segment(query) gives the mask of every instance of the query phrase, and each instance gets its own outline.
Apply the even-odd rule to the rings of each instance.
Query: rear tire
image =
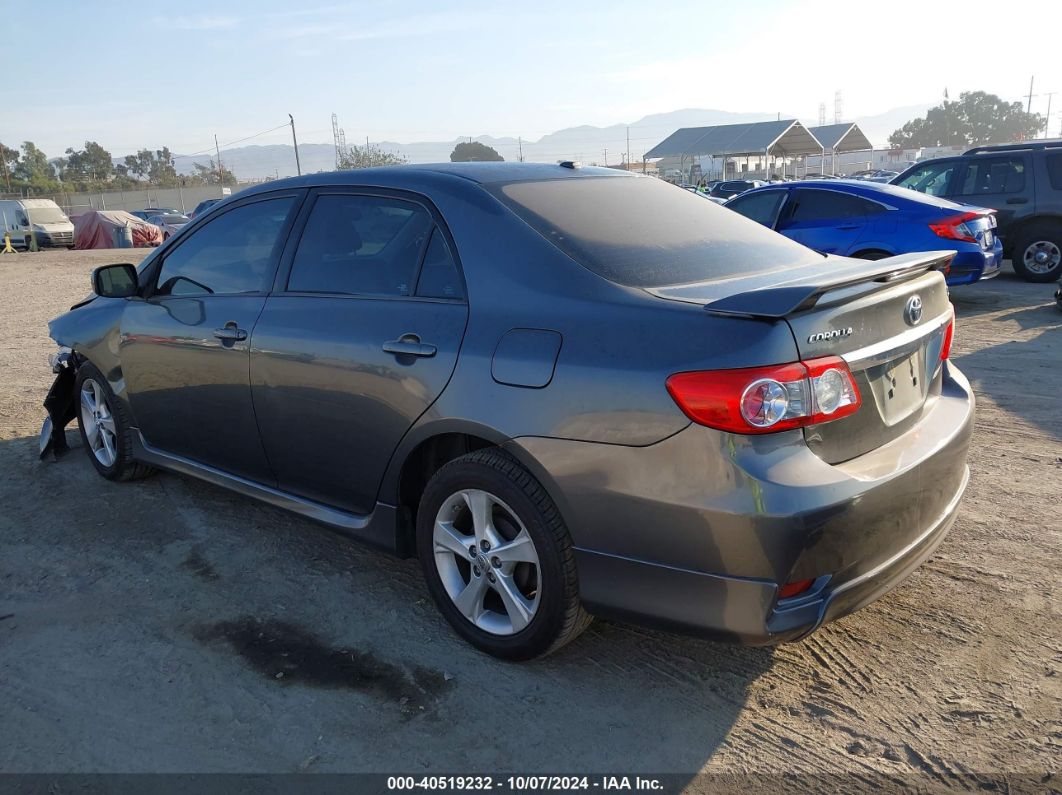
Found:
[[[121,402],[114,395],[107,380],[95,366],[85,361],[79,368],[76,380],[77,415],[80,433],[87,455],[99,474],[108,480],[125,481],[143,478],[154,472],[152,467],[135,461],[132,455],[132,425]]]
[[[1029,282],[1044,283],[1058,280],[1062,274],[1062,224],[1040,221],[1032,224],[1021,231],[1014,242],[1011,259],[1015,272],[1022,278]]]
[[[466,454],[440,468],[429,482],[421,498],[417,518],[417,550],[429,591],[437,606],[459,635],[477,648],[496,657],[511,660],[525,660],[550,654],[578,636],[593,620],[580,603],[572,540],[555,504],[536,479],[513,458],[495,447]]]

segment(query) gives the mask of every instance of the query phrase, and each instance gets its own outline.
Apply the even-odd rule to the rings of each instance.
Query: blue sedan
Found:
[[[963,205],[903,188],[863,181],[817,180],[760,187],[743,193],[727,202],[727,207],[821,253],[876,260],[899,254],[952,248],[957,252],[947,277],[949,285],[967,284],[996,275],[1002,265],[1002,245],[995,235],[996,219],[993,210]]]

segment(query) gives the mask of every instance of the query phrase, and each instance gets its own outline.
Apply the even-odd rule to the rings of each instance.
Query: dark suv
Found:
[[[998,233],[1004,244],[1004,256],[1010,258],[1016,272],[1027,281],[1046,282],[1058,280],[1062,274],[1062,140],[981,146],[969,150],[961,156],[934,159],[915,164],[891,180],[892,184],[960,202],[996,209]]]

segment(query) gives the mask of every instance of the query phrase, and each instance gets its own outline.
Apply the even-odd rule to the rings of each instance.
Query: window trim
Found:
[[[187,231],[181,229],[181,234],[173,239],[176,241],[164,250],[159,249],[159,255],[154,257],[149,267],[154,271],[150,275],[144,296],[146,300],[160,301],[169,299],[215,297],[257,297],[269,295],[270,287],[268,280],[263,280],[264,289],[253,292],[227,293],[210,293],[205,296],[197,295],[161,295],[157,293],[158,279],[167,259],[201,229],[232,211],[264,201],[288,198],[293,198],[293,205],[279,233],[270,257],[274,278],[287,246],[295,219],[299,216],[305,201],[307,191],[303,189],[287,189],[255,194],[237,200],[223,210],[195,219]]]
[[[461,260],[453,237],[440,212],[426,196],[410,191],[354,185],[331,185],[311,188],[297,215],[289,232],[287,244],[280,258],[280,265],[276,271],[270,294],[288,297],[399,301],[417,301],[433,303],[466,304],[468,291]],[[288,290],[287,286],[296,253],[317,199],[326,195],[339,195],[402,200],[417,205],[427,211],[433,222],[430,232],[441,230],[456,268],[463,296],[456,298],[422,297],[415,295],[428,246],[431,240],[431,232],[427,235],[412,276],[410,295],[378,295],[337,292],[312,292]]]

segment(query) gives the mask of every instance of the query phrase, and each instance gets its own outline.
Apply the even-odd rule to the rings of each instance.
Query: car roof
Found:
[[[443,177],[452,177],[483,185],[497,185],[517,182],[555,180],[592,177],[650,178],[618,169],[572,165],[506,162],[472,162],[466,163],[410,164],[318,173],[272,181],[241,192],[240,195],[293,187],[310,187],[336,185],[372,185],[382,187],[406,187],[421,180]]]

